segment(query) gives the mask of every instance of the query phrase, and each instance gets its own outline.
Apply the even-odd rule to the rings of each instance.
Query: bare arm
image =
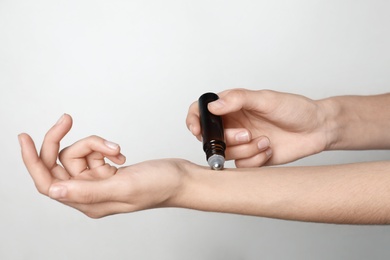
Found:
[[[176,200],[177,206],[202,210],[234,213],[284,219],[315,222],[361,224],[390,224],[390,161],[330,166],[308,167],[288,167],[237,169],[230,169],[220,172],[211,172],[205,169],[195,169],[189,173],[183,195]]]
[[[205,211],[223,212],[292,220],[333,223],[378,224],[390,224],[390,161],[329,166],[307,167],[272,167],[227,169],[217,172],[181,159],[171,159],[148,161],[133,165],[117,168],[106,163],[105,157],[118,164],[123,164],[125,160],[118,145],[97,136],[93,136],[80,140],[59,152],[60,141],[71,128],[72,121],[69,115],[64,115],[60,121],[47,132],[39,156],[31,138],[26,134],[19,135],[23,160],[39,192],[69,206],[79,210],[90,217],[97,218],[109,215],[160,207],[175,207],[188,208]]]
[[[303,96],[266,90],[260,90],[256,91],[243,89],[232,89],[219,93],[220,99],[209,104],[210,112],[223,116],[227,140],[227,159],[234,159],[237,167],[252,167],[264,165],[275,165],[289,162],[327,150],[370,149],[390,149],[390,94],[386,94],[370,96],[341,96],[318,100],[313,100]],[[199,138],[200,128],[197,101],[190,106],[187,118],[187,125],[191,132]],[[242,137],[247,132],[246,139],[237,138],[238,136]]]
[[[331,137],[326,149],[330,150],[369,149],[390,149],[390,93],[386,94],[369,96],[344,96],[334,97],[318,101],[322,106],[327,116],[328,130]]]

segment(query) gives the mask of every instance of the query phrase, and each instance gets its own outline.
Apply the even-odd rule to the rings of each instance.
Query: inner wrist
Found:
[[[196,184],[198,179],[202,174],[207,167],[202,167],[193,163],[189,161],[184,160],[180,160],[177,168],[178,170],[179,180],[176,186],[169,199],[165,203],[167,207],[188,208],[193,208],[191,206],[194,202],[194,196],[197,196],[198,193]]]

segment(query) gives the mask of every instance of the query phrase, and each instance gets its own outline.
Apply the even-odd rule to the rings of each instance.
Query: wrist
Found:
[[[194,184],[198,183],[199,176],[197,175],[202,175],[203,172],[209,170],[209,168],[203,167],[195,164],[189,161],[180,159],[176,161],[176,169],[178,177],[178,181],[175,186],[175,188],[171,191],[171,195],[169,197],[165,202],[163,206],[165,207],[186,208],[192,208],[191,206],[196,198],[199,194],[198,187]]]
[[[341,108],[339,103],[333,98],[325,98],[327,99],[318,100],[317,103],[319,108],[320,118],[322,118],[322,129],[320,130],[323,140],[325,140],[324,151],[329,150],[333,150],[337,148],[338,143],[340,139],[340,130],[342,127],[339,120]]]
[[[218,184],[219,175],[226,173],[227,169],[220,171],[211,170],[210,167],[197,165],[187,161],[181,165],[181,177],[180,186],[174,196],[169,201],[169,207],[184,208],[205,211],[218,211],[218,196],[220,195],[217,190]]]

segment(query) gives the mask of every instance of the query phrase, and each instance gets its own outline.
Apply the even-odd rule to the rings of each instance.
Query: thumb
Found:
[[[49,197],[56,200],[63,202],[85,204],[92,204],[102,202],[113,201],[120,190],[120,185],[114,185],[110,179],[103,180],[95,181],[81,180],[71,180],[58,182],[52,185],[49,190]]]
[[[219,99],[208,104],[208,108],[210,112],[216,115],[223,115],[238,111],[242,109],[251,110],[259,110],[261,103],[261,97],[258,91],[254,91],[245,89],[233,89],[229,90],[219,93]]]

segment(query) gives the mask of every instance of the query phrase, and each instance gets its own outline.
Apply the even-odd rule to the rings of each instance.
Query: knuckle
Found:
[[[197,110],[198,102],[199,101],[195,101],[190,105],[188,110],[190,111],[188,112],[192,112]]]
[[[42,185],[37,184],[35,185],[38,192],[43,195],[47,196],[48,194],[48,190],[47,188],[42,186]]]
[[[263,154],[265,153],[260,153],[250,158],[247,158],[239,160],[235,160],[235,164],[237,168],[243,168],[258,167],[262,166],[269,159]]]
[[[227,102],[231,102],[231,104],[240,104],[244,102],[247,98],[247,97],[249,90],[242,88],[235,88],[237,89],[232,89],[227,92],[225,97],[223,97],[229,101]]]
[[[189,106],[187,115],[186,120],[188,122],[194,119],[198,114],[198,102],[196,101],[194,102]]]
[[[96,135],[91,135],[82,140],[82,145],[88,147],[93,150],[97,148],[95,147],[98,147],[100,143],[102,143],[104,139]]]
[[[187,127],[189,127],[189,126],[194,120],[193,119],[193,115],[189,115],[191,114],[187,115],[185,122],[186,122]]]
[[[257,154],[254,158],[253,162],[253,166],[251,167],[259,167],[263,165],[264,165],[264,164],[268,159],[268,158],[264,152]]]
[[[246,165],[244,163],[243,164],[241,160],[235,160],[235,166],[238,168],[242,168]]]
[[[280,96],[277,96],[281,93],[271,90],[267,89],[257,90],[257,95],[262,98],[262,100],[268,101],[268,103],[272,103],[271,104],[278,101],[280,98]]]
[[[93,142],[91,143],[102,140],[102,138],[96,135],[91,135],[85,139],[89,142]]]
[[[236,97],[242,97],[246,94],[247,90],[242,88],[235,88],[237,89],[232,89],[228,92],[229,96]]]
[[[95,177],[99,179],[105,179],[108,177],[115,175],[118,169],[114,166],[111,166],[111,165],[107,163],[103,165],[94,169],[93,168],[94,174]]]

